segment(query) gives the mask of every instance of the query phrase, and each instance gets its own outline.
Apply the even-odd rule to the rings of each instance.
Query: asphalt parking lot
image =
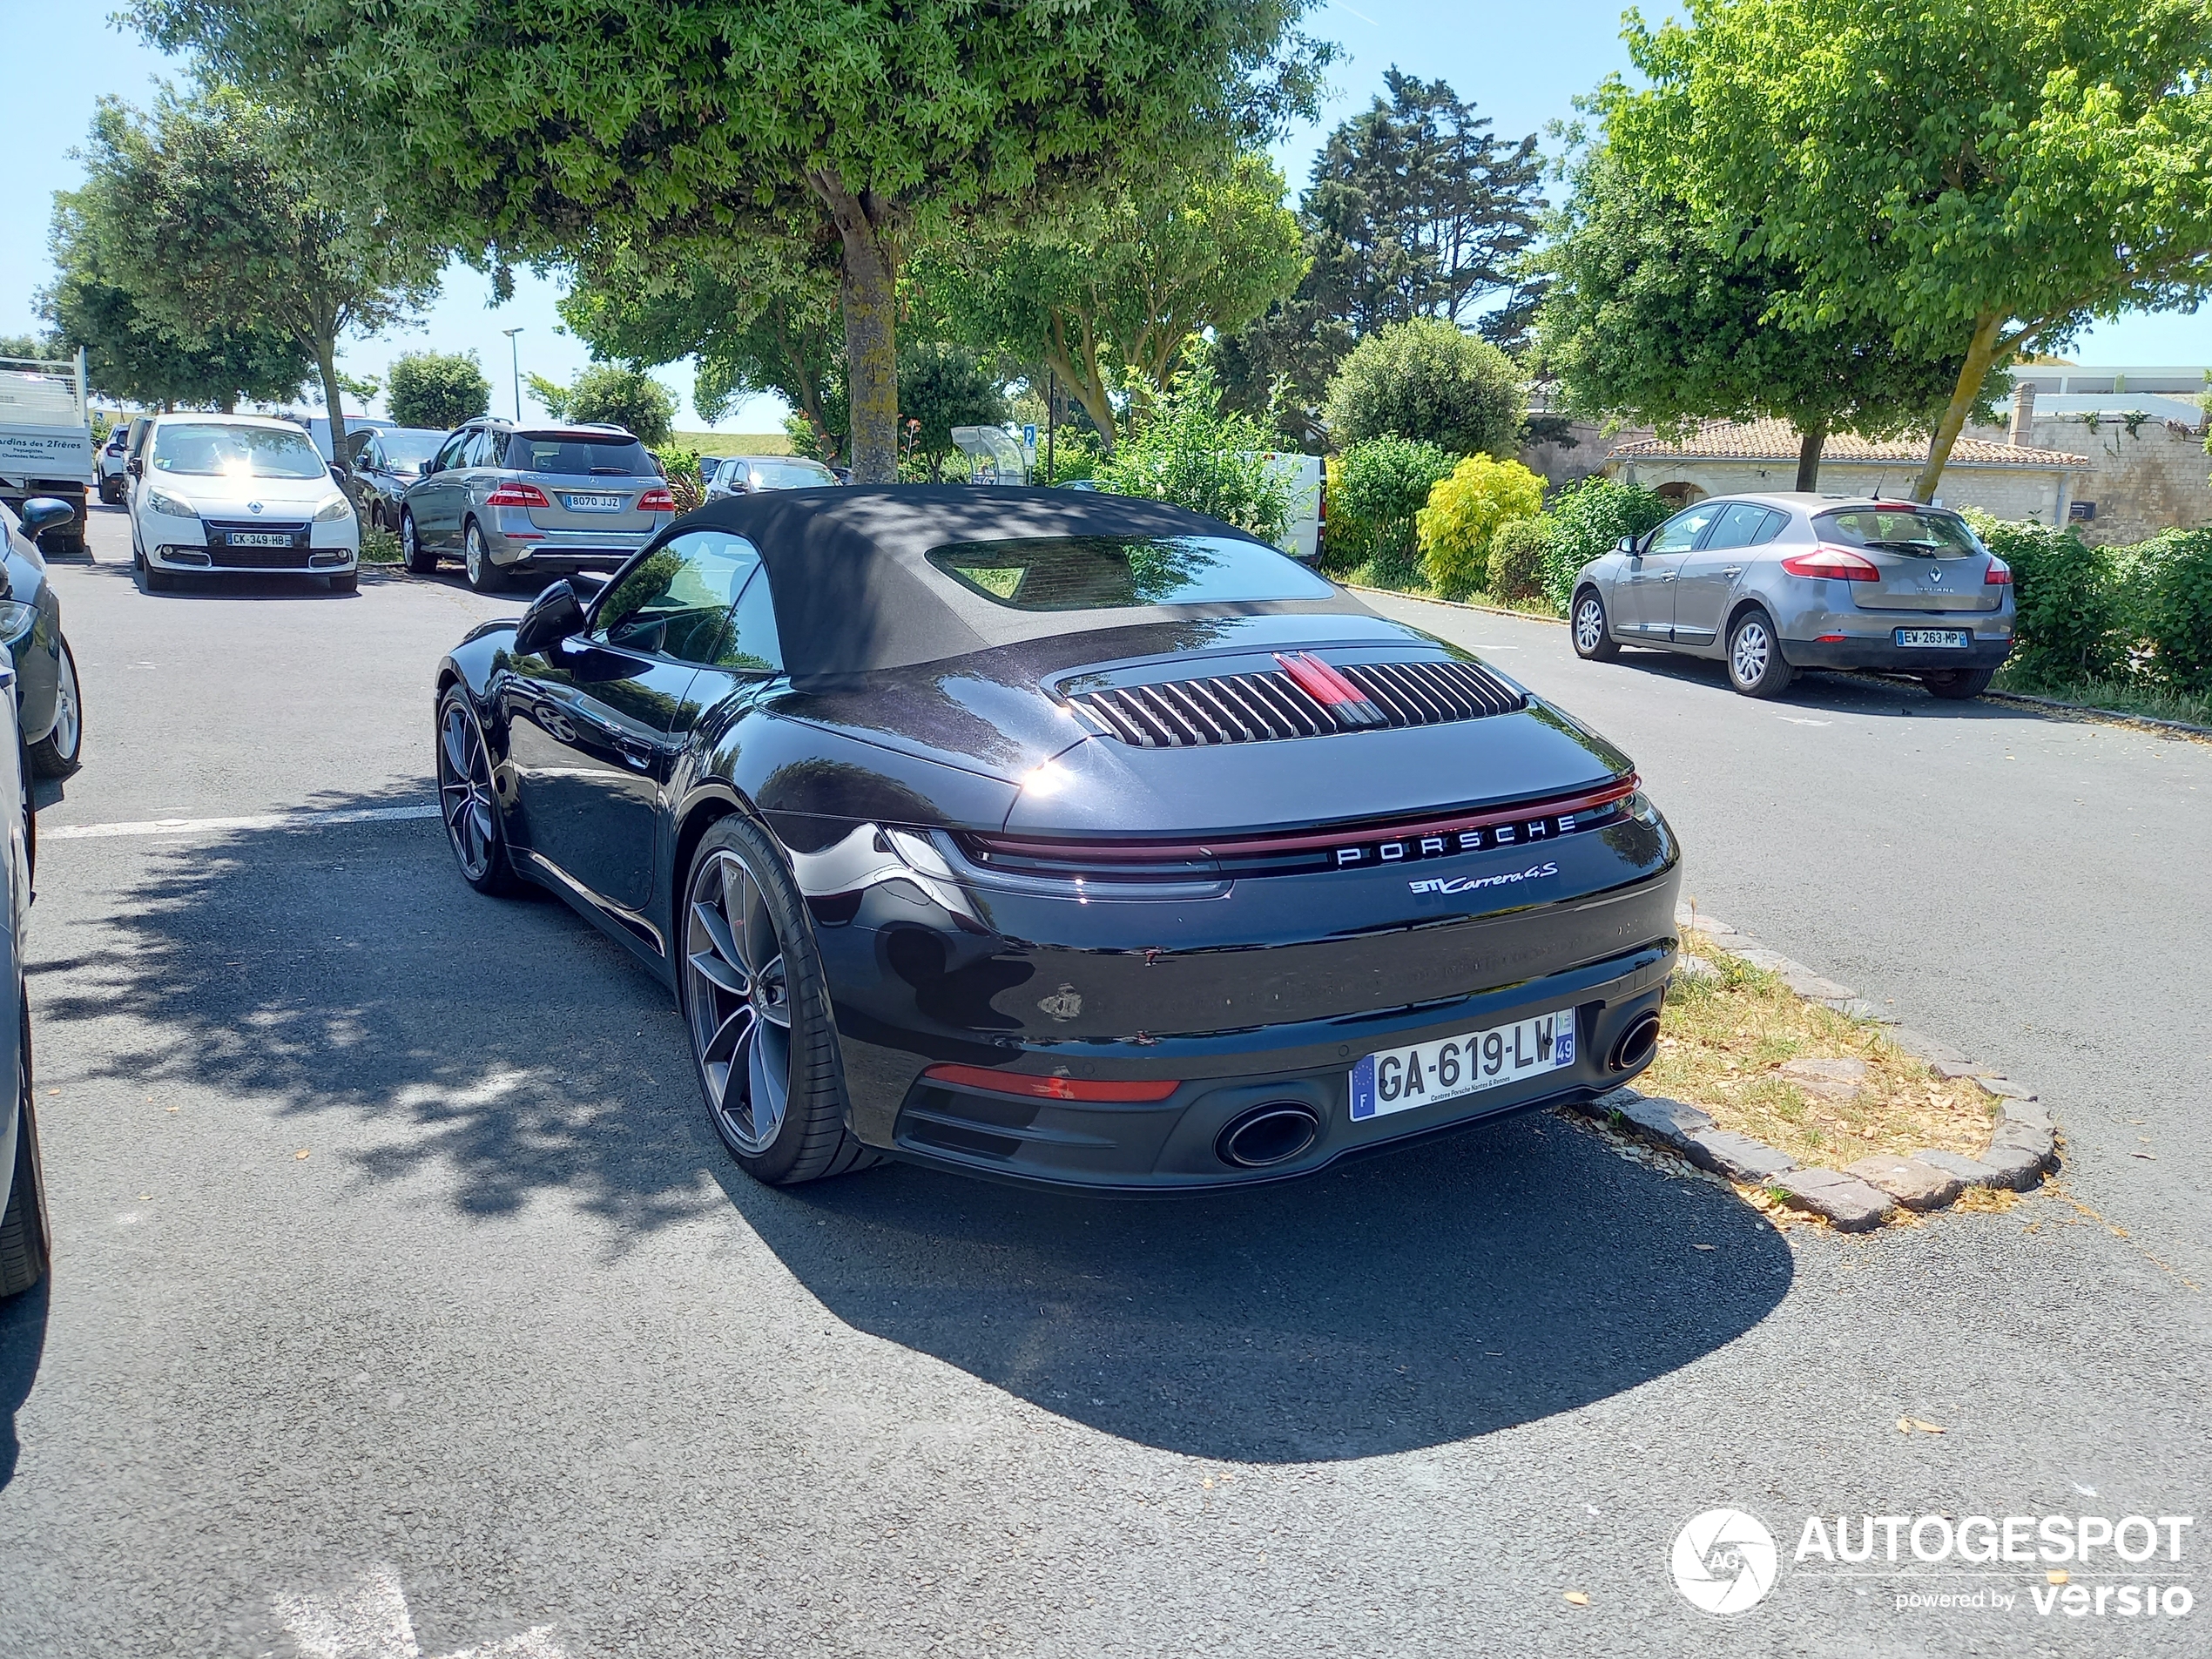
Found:
[[[1561,1119],[1527,1118],[1280,1189],[1170,1204],[1061,1200],[894,1167],[787,1193],[754,1187],[726,1160],[696,1099],[679,1021],[656,983],[557,902],[469,894],[429,817],[224,827],[199,820],[417,807],[430,801],[429,671],[466,627],[523,603],[394,573],[346,597],[280,581],[149,597],[131,583],[120,514],[97,513],[93,563],[57,569],[87,703],[86,767],[44,811],[31,961],[40,1114],[59,1258],[50,1284],[0,1314],[0,1655],[2183,1655],[2205,1651],[2204,1620],[2038,1615],[2022,1570],[1959,1578],[1788,1560],[1807,1515],[2201,1514],[2208,1472],[2205,1049],[2195,954],[2212,934],[2212,747],[1824,678],[1780,706],[1732,698],[1716,671],[1643,658],[1587,666],[1547,624],[1380,601],[1472,644],[1628,747],[1689,848],[1689,890],[1716,912],[2043,1091],[2072,1139],[2062,1192],[1858,1239],[1773,1230],[1726,1192],[1627,1160]],[[1784,1546],[1780,1581],[1750,1613],[1710,1617],[1676,1594],[1668,1550],[1689,1516],[1725,1505],[1759,1514]],[[2009,1608],[1899,1607],[1928,1588],[2014,1594]],[[2161,1579],[2212,1593],[2201,1535]]]

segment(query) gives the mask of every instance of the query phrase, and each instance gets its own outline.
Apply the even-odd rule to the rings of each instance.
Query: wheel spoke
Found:
[[[747,987],[742,974],[729,964],[718,951],[700,951],[691,954],[688,958],[689,964],[695,972],[730,995],[742,997],[746,995]]]
[[[692,907],[694,916],[712,943],[713,948],[736,977],[736,981],[724,986],[734,995],[744,995],[747,988],[742,958],[725,918],[711,903],[695,899]]]
[[[772,1140],[782,1125],[787,1103],[787,1077],[777,1074],[787,1069],[788,1049],[786,1044],[781,1055],[770,1055],[770,1043],[757,1040],[752,1044],[748,1067],[752,1137],[762,1145]]]
[[[703,1057],[711,1064],[729,1064],[747,1045],[758,1025],[755,1013],[750,1003],[740,1003],[733,1011],[721,1018],[702,1048]]]

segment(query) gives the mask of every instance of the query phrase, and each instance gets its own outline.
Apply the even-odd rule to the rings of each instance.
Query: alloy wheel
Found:
[[[469,528],[465,539],[464,563],[468,578],[472,586],[481,586],[484,579],[482,568],[485,554],[481,531],[472,523]]]
[[[400,530],[403,556],[411,563],[417,557],[419,552],[415,526],[411,514],[402,514],[400,524]]]
[[[448,702],[442,718],[439,747],[439,779],[442,814],[457,860],[470,882],[482,882],[491,873],[496,853],[496,809],[488,756],[482,738],[465,709],[457,699]]]
[[[708,1101],[731,1143],[747,1155],[761,1154],[775,1142],[789,1109],[792,1049],[791,1008],[784,953],[759,887],[739,857],[718,849],[701,860],[691,884],[685,938],[687,1015]]]
[[[75,759],[81,735],[81,724],[78,686],[71,652],[64,645],[59,653],[56,699],[56,721],[50,740],[56,756],[65,761]]]
[[[1575,644],[1585,655],[1594,651],[1602,641],[1604,631],[1603,610],[1595,596],[1587,596],[1576,610],[1575,620]]]
[[[1748,687],[1758,685],[1767,671],[1773,648],[1771,639],[1763,622],[1754,617],[1743,623],[1737,631],[1730,645],[1730,666],[1738,685]]]

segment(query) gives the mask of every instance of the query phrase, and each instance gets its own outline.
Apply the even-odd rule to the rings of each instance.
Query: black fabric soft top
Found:
[[[786,669],[799,680],[921,664],[1042,637],[1197,617],[1280,613],[1365,613],[1365,607],[1341,591],[1323,598],[1033,612],[993,604],[927,563],[928,551],[949,543],[1058,536],[1223,536],[1264,544],[1241,529],[1186,509],[1149,500],[1088,491],[942,485],[824,488],[763,492],[711,502],[680,519],[671,533],[709,526],[745,536],[759,551],[768,571]]]

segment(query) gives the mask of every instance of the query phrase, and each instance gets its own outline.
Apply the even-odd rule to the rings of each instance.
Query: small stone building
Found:
[[[1615,442],[1608,453],[1603,471],[1688,506],[1708,496],[1794,489],[1800,434],[1786,421],[1710,421],[1681,441],[1642,436]],[[2081,479],[2090,474],[2091,457],[2074,450],[2033,447],[1961,435],[1946,465],[1936,500],[1946,506],[1978,508],[2003,518],[2060,523],[2067,519]],[[1823,495],[1905,497],[1927,456],[1925,437],[1878,442],[1839,434],[1827,440],[1817,486]]]
[[[2010,444],[2086,451],[2087,470],[2075,478],[2069,506],[2071,518],[2084,539],[2098,545],[2140,542],[2167,529],[2212,526],[2212,458],[2205,454],[2206,412],[2193,397],[2138,392],[2136,374],[2121,374],[2122,391],[2047,391],[2025,380],[2028,371],[2017,371],[2011,421],[2006,428],[1970,428],[1975,437],[2001,437]]]

